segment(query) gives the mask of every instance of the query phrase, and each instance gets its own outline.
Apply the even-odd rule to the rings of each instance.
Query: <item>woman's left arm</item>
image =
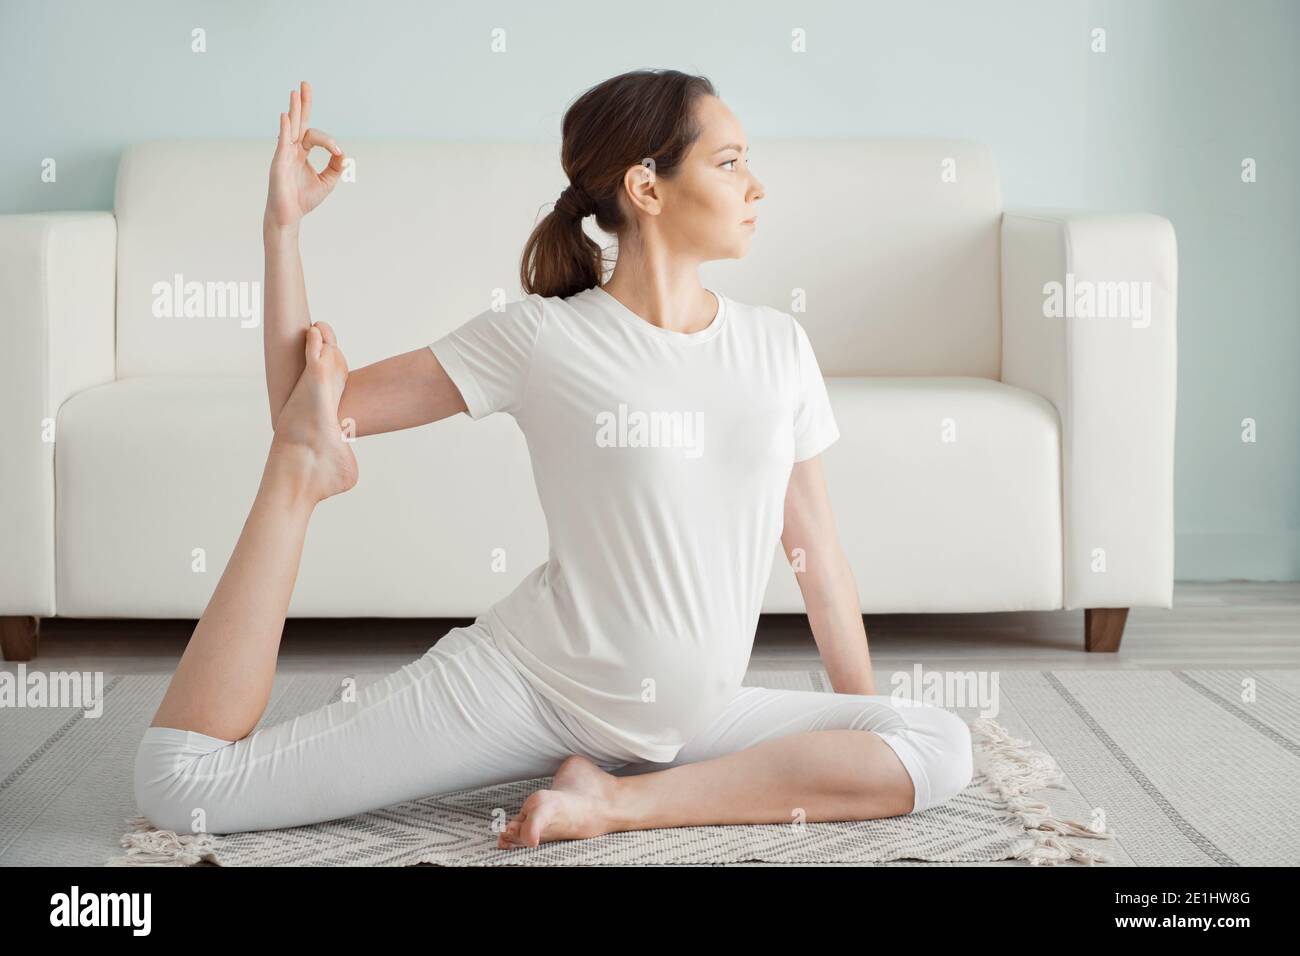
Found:
[[[819,455],[793,465],[784,506],[784,526],[781,537],[784,552],[795,571],[815,640],[835,693],[875,695],[876,690],[856,583],[837,535]]]

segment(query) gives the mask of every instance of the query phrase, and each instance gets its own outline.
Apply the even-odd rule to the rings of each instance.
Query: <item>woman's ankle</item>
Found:
[[[314,484],[314,472],[317,464],[315,452],[307,446],[290,443],[279,443],[273,440],[264,469],[261,486],[261,490],[279,497],[286,497],[291,501],[312,509],[319,501]]]

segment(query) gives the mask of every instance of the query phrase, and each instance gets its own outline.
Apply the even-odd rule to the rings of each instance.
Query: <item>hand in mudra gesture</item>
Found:
[[[291,91],[289,112],[280,114],[279,138],[271,166],[267,205],[265,215],[266,225],[276,227],[292,227],[298,225],[302,217],[315,208],[331,193],[343,170],[344,154],[332,137],[320,130],[307,127],[312,101],[310,84],[303,80],[300,91]],[[328,164],[318,173],[309,162],[309,154],[314,147],[326,148],[331,154]]]

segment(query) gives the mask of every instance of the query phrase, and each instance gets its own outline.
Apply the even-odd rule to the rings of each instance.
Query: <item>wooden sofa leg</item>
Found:
[[[1123,635],[1129,608],[1091,608],[1085,610],[1085,649],[1089,652],[1117,652]]]
[[[39,618],[32,616],[0,616],[0,651],[5,661],[30,661],[36,657],[39,637]]]

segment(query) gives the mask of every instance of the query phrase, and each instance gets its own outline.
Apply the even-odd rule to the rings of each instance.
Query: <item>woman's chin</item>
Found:
[[[750,249],[751,245],[751,236],[745,236],[739,238],[717,257],[722,258],[739,259],[744,257]]]

